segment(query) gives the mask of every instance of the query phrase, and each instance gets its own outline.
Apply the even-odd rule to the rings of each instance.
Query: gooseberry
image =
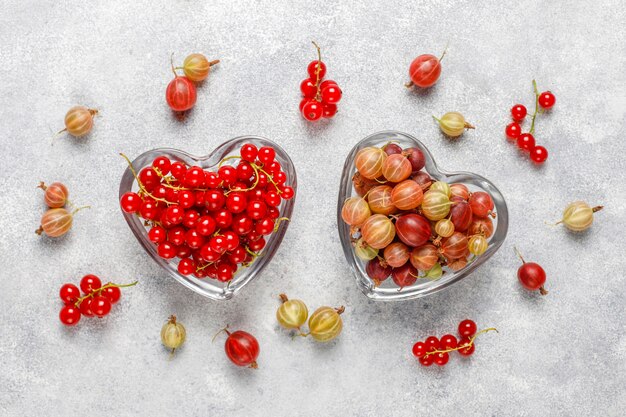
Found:
[[[397,209],[392,200],[392,196],[393,188],[387,185],[380,185],[371,189],[367,197],[369,205],[369,207],[373,213],[386,215],[391,214],[397,211]]]
[[[82,106],[74,106],[66,114],[64,119],[65,129],[61,130],[59,133],[66,131],[70,134],[76,137],[81,137],[86,135],[92,130],[94,117],[98,112],[98,110],[89,108]]]
[[[367,201],[360,197],[349,197],[344,203],[341,214],[343,219],[348,225],[353,226],[359,226],[369,218],[371,214],[370,208]]]
[[[439,255],[437,249],[433,244],[427,244],[413,249],[411,253],[410,260],[411,264],[417,269],[422,271],[426,271],[430,269],[437,263],[439,259]]]
[[[541,295],[547,295],[548,291],[543,286],[546,281],[546,274],[543,268],[539,264],[532,262],[526,262],[518,250],[514,248],[523,265],[518,268],[517,276],[522,286],[527,289],[533,291],[539,290]]]
[[[255,337],[249,333],[241,330],[230,333],[227,329],[224,329],[228,336],[225,343],[225,351],[228,358],[237,366],[247,366],[251,368],[257,368],[258,366],[256,359],[258,358],[260,351],[259,343]]]
[[[293,300],[288,299],[285,294],[280,294],[279,296],[282,302],[276,313],[277,320],[281,326],[287,329],[299,329],[306,321],[308,317],[308,310],[306,304],[302,301],[297,299]]]
[[[190,109],[195,105],[196,99],[196,88],[192,81],[185,76],[179,76],[176,72],[173,63],[171,65],[174,78],[168,85],[166,89],[166,99],[168,104],[172,110],[179,112],[185,111]]]
[[[492,220],[488,217],[484,218],[478,218],[473,221],[467,231],[469,235],[481,234],[488,238],[492,236],[494,229]]]
[[[176,316],[172,315],[168,320],[162,327],[160,334],[162,343],[166,348],[171,349],[171,355],[173,355],[176,349],[178,349],[185,342],[186,338],[186,330],[182,323],[178,322]]]
[[[440,219],[435,225],[435,231],[439,236],[444,237],[444,238],[449,237],[454,233],[455,229],[454,223],[449,219]]]
[[[442,277],[443,273],[443,270],[441,264],[437,262],[433,266],[433,267],[426,271],[425,272],[425,273],[421,278],[432,280],[436,280]]]
[[[184,61],[182,69],[186,77],[192,81],[196,82],[200,82],[204,80],[208,77],[211,67],[219,63],[219,60],[214,60],[209,62],[207,58],[203,55],[198,53],[194,53],[187,56]]]
[[[441,66],[440,61],[445,54],[445,52],[439,60],[436,56],[428,54],[421,55],[414,59],[411,64],[409,70],[409,75],[412,81],[405,85],[409,87],[416,84],[418,87],[425,88],[430,87],[436,83],[441,73]]]
[[[366,272],[372,280],[376,286],[380,285],[384,281],[391,275],[392,269],[390,266],[385,265],[378,259],[372,259],[367,263],[366,268]]]
[[[419,148],[415,147],[411,147],[405,149],[402,153],[404,154],[411,164],[413,173],[417,172],[424,168],[426,163],[424,154]]]
[[[450,211],[450,219],[454,225],[455,230],[461,232],[466,232],[473,220],[473,216],[472,211],[469,204],[464,200],[459,197],[453,197],[452,200],[455,204],[451,206]]]
[[[452,236],[444,240],[440,249],[440,253],[445,256],[447,260],[453,259],[457,259],[467,255],[468,247],[468,240],[467,236],[463,233],[459,232],[455,232]]]
[[[469,203],[472,213],[476,216],[480,218],[484,218],[490,215],[495,218],[495,213],[492,212],[494,208],[494,203],[491,197],[488,193],[481,191],[476,191],[470,196]]]
[[[458,271],[466,267],[468,263],[468,261],[466,257],[462,257],[462,258],[452,260],[448,260],[447,267],[454,271]]]
[[[395,224],[395,228],[398,236],[403,243],[412,247],[417,247],[426,243],[431,238],[432,231],[430,222],[420,215],[413,213],[408,213],[398,217]]]
[[[360,174],[365,178],[370,179],[375,179],[381,176],[383,164],[387,158],[387,154],[382,149],[374,147],[367,147],[360,150],[355,157],[355,165]]]
[[[398,268],[394,268],[392,271],[392,278],[395,284],[398,286],[400,290],[405,287],[412,285],[416,282],[418,276],[417,273],[417,268],[413,267],[411,263],[407,263],[402,266]]]
[[[84,208],[88,208],[87,207],[80,207],[70,212],[64,208],[53,208],[46,211],[41,218],[41,226],[35,231],[39,236],[43,233],[50,237],[58,237],[64,235],[71,229],[73,222],[73,217],[75,213]]]
[[[419,184],[423,191],[429,189],[433,182],[432,178],[426,173],[422,171],[418,171],[411,176],[411,180],[412,180]]]
[[[309,326],[309,334],[316,340],[322,342],[330,341],[337,337],[341,333],[343,324],[342,323],[341,315],[346,309],[342,306],[336,309],[334,308],[324,306],[319,308],[310,316],[308,324]]]
[[[469,238],[468,245],[469,252],[474,255],[479,256],[483,254],[488,248],[488,243],[486,238],[482,235],[474,235]]]
[[[394,154],[387,156],[383,163],[382,168],[382,174],[388,181],[396,183],[400,182],[406,179],[411,175],[412,171],[412,166],[408,159],[401,154]]]
[[[448,136],[452,138],[458,137],[462,135],[466,129],[474,129],[474,126],[467,122],[462,114],[458,112],[448,112],[439,118],[433,117],[438,123],[441,131]]]
[[[66,186],[59,182],[55,182],[46,187],[45,182],[40,182],[38,188],[44,189],[44,200],[47,206],[51,208],[59,208],[64,206],[68,201],[69,196],[69,192]]]
[[[458,197],[466,201],[468,200],[470,195],[468,187],[463,184],[457,183],[455,183],[450,185],[450,197]]]
[[[423,197],[423,191],[419,184],[412,180],[405,180],[394,186],[391,195],[391,201],[394,206],[401,210],[410,210],[416,208],[421,204]]]
[[[442,219],[448,215],[450,211],[451,202],[447,195],[437,190],[429,190],[424,195],[421,207],[423,215],[430,220],[435,221]]]
[[[370,189],[380,184],[374,179],[368,179],[364,177],[357,171],[353,176],[352,181],[355,190],[359,196],[365,196]]]
[[[382,148],[388,156],[389,155],[396,154],[400,154],[402,153],[402,149],[398,144],[391,142],[390,142],[385,145]]]
[[[384,248],[392,242],[396,234],[396,230],[394,224],[387,216],[380,214],[376,214],[369,217],[362,225],[361,232],[363,238],[367,244],[376,249],[380,249]]]
[[[355,244],[355,253],[357,257],[363,260],[370,260],[376,258],[378,254],[379,250],[372,247],[368,245],[362,237],[359,238]]]
[[[449,184],[443,181],[437,181],[433,183],[432,183],[429,190],[438,191],[439,191],[445,194],[446,196],[451,197],[451,188]]]
[[[564,210],[562,219],[555,224],[559,224],[563,223],[569,230],[576,232],[580,232],[588,229],[592,225],[594,218],[593,214],[603,208],[603,206],[596,206],[592,208],[586,202],[580,201],[576,201],[569,204]]]
[[[387,264],[393,268],[397,268],[403,266],[409,260],[410,254],[409,248],[403,243],[399,242],[394,242],[389,245],[384,249],[383,256]]]

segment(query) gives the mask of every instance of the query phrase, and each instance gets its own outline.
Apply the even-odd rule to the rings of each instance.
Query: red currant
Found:
[[[182,245],[185,241],[185,229],[181,227],[175,227],[171,229],[170,229],[167,234],[167,240],[172,244],[176,246]]]
[[[93,316],[93,314],[91,310],[91,304],[92,300],[91,298],[87,298],[82,301],[79,306],[80,313],[84,316],[89,317]]]
[[[156,169],[161,176],[163,176],[167,175],[170,171],[171,166],[171,162],[167,157],[163,156],[158,156],[160,157],[155,158],[152,164],[152,167]]]
[[[222,180],[216,172],[205,172],[205,183],[207,187],[212,188],[216,188],[221,184]]]
[[[183,222],[182,221],[183,226],[184,226],[189,229],[191,228],[195,228],[200,217],[200,214],[195,210],[187,210],[184,215]],[[204,194],[203,192],[202,195]]]
[[[329,85],[322,89],[321,90],[321,99],[323,103],[331,104],[335,104],[340,101],[342,96],[342,92],[340,88],[336,85]]]
[[[248,255],[244,247],[240,246],[239,246],[232,250],[228,256],[229,261],[233,263],[234,264],[238,264],[243,263],[246,259],[247,255]]]
[[[426,355],[419,358],[419,360],[420,364],[427,367],[432,365],[434,361],[434,355]]]
[[[213,262],[217,261],[220,257],[221,253],[214,251],[209,243],[206,244],[201,247],[200,252],[200,257],[207,262]]]
[[[139,177],[139,182],[149,191],[153,189],[160,184],[160,178],[156,171],[151,167],[146,167],[140,171]]]
[[[183,275],[189,275],[196,271],[196,263],[193,259],[189,258],[183,258],[179,263],[177,268],[179,273]]]
[[[264,238],[260,237],[259,238],[253,241],[249,242],[248,246],[250,250],[254,252],[258,252],[262,250],[265,246],[266,242]]]
[[[468,337],[464,337],[459,340],[458,345],[461,348],[457,350],[460,355],[465,356],[469,356],[473,354],[475,350],[475,344],[470,342],[470,340]]]
[[[216,223],[214,219],[210,216],[203,216],[198,219],[196,226],[196,229],[201,236],[207,236],[211,235],[215,232],[216,228]]]
[[[300,89],[302,93],[305,98],[312,98],[316,96],[317,92],[317,87],[315,84],[315,80],[310,78],[302,81],[300,85]]]
[[[265,165],[267,165],[273,162],[275,158],[275,151],[273,148],[266,146],[259,148],[257,159],[258,157],[259,161]]]
[[[182,244],[182,245],[176,247],[176,257],[181,258],[181,259],[186,258],[192,255],[192,249],[188,246],[186,244]]]
[[[318,80],[316,79],[322,80],[326,73],[326,65],[320,61],[316,60],[309,63],[307,67],[307,71],[309,75],[312,80]]]
[[[449,354],[446,352],[441,352],[431,356],[434,356],[434,363],[438,365],[439,366],[443,366],[447,364],[449,360]]]
[[[322,106],[323,108],[323,117],[326,118],[330,118],[334,117],[337,112],[337,108],[336,104],[325,103],[324,102]]]
[[[295,196],[295,192],[292,187],[288,186],[284,186],[281,191],[281,197],[286,200],[290,200],[291,199]]]
[[[527,152],[528,152],[535,147],[535,140],[532,134],[528,133],[525,133],[520,135],[517,139],[517,144],[519,148]]]
[[[184,183],[187,187],[194,188],[199,188],[203,186],[205,181],[205,174],[201,167],[195,166],[191,166],[187,171],[184,178]]]
[[[256,223],[255,228],[256,233],[260,234],[261,235],[268,235],[272,233],[274,229],[274,222],[272,219],[266,218],[261,220]]]
[[[241,180],[246,180],[246,181],[250,179],[254,173],[254,171],[250,163],[246,161],[241,161],[237,166],[236,170],[237,172],[237,178]]]
[[[149,200],[145,200],[142,204],[139,210],[140,215],[145,219],[150,220],[155,220],[159,214],[159,209],[156,202]]]
[[[176,225],[182,223],[184,216],[184,209],[181,207],[177,205],[172,205],[167,208],[165,212],[166,217],[168,221],[172,224]]]
[[[276,185],[282,185],[286,182],[287,178],[286,174],[284,172],[280,171],[281,172],[276,173],[272,178]]]
[[[278,219],[280,215],[280,211],[275,207],[268,207],[267,213],[267,217],[274,220]]]
[[[181,162],[177,161],[173,163],[172,162],[170,169],[170,171],[173,177],[180,181],[184,179],[185,175],[186,175],[187,169],[186,165]]]
[[[321,103],[311,98],[302,108],[302,114],[305,119],[309,121],[315,121],[320,119],[323,115],[323,107]]]
[[[120,204],[123,211],[127,213],[135,213],[141,208],[142,201],[138,194],[131,192],[126,192],[120,200]]]
[[[249,217],[254,220],[258,220],[266,216],[267,209],[267,205],[262,201],[252,201],[248,203],[246,211]]]
[[[99,295],[92,298],[92,302],[91,303],[90,308],[93,314],[98,317],[101,318],[105,316],[110,312],[112,305],[108,298],[101,295]]]
[[[197,230],[195,229],[191,229],[186,232],[185,237],[185,241],[189,248],[193,249],[197,249],[199,248],[204,244],[205,240],[203,236],[199,234]]]
[[[182,190],[181,192],[180,190],[178,202],[181,207],[185,209],[192,208],[195,204],[195,196],[193,191],[187,190]]]
[[[223,191],[214,189],[208,190],[205,194],[205,205],[208,210],[212,211],[216,211],[220,209],[224,206],[226,198],[225,197]]]
[[[222,235],[219,235],[212,237],[209,242],[210,247],[213,252],[216,252],[220,254],[224,253],[227,249],[227,245],[225,237]]]
[[[226,199],[226,206],[229,211],[233,213],[240,213],[247,209],[247,201],[246,194],[242,192],[231,192]]]
[[[281,202],[281,198],[279,194],[276,191],[270,190],[263,196],[264,200],[268,206],[275,207],[279,206]]]
[[[121,296],[121,291],[119,287],[114,286],[110,286],[105,288],[105,289],[101,291],[101,295],[107,298],[111,304],[115,304],[120,300]]]
[[[80,296],[80,291],[78,287],[70,283],[66,283],[61,287],[60,292],[60,297],[62,301],[66,304],[75,303]]]
[[[102,284],[100,279],[96,276],[92,274],[88,274],[83,277],[80,282],[80,289],[84,292],[82,293],[88,294],[93,291],[101,288]]]
[[[527,115],[527,111],[526,107],[520,104],[516,104],[516,105],[512,107],[511,112],[512,117],[515,121],[519,121],[523,120],[526,116]]]
[[[421,341],[417,341],[413,346],[412,351],[413,355],[417,358],[420,358],[424,356],[427,352],[425,343]]]
[[[439,345],[440,343],[438,338],[434,336],[429,336],[424,342],[425,345],[428,353],[439,349]]]
[[[232,230],[236,233],[240,235],[245,235],[252,231],[254,227],[254,223],[252,219],[245,215],[237,215],[233,220],[232,226]]]
[[[217,268],[217,277],[218,281],[223,282],[227,282],[231,280],[236,270],[235,266],[229,262],[222,262]]]
[[[327,87],[332,86],[337,86],[337,83],[333,80],[324,80],[320,85],[320,90],[321,90]]]
[[[244,144],[240,150],[240,154],[243,160],[245,160],[249,162],[253,162],[256,158],[258,153],[257,147],[255,145],[251,144],[247,143],[249,144]]]
[[[218,175],[221,180],[223,185],[226,186],[231,185],[236,182],[237,178],[237,170],[234,166],[224,165],[218,169]]]
[[[542,164],[543,163],[547,160],[548,156],[548,152],[546,148],[542,146],[535,146],[530,152],[530,157],[532,161],[538,164]]]
[[[477,326],[475,322],[469,319],[465,319],[459,323],[458,330],[458,332],[460,336],[469,338],[475,334],[477,330]],[[457,344],[461,346],[461,343]]]
[[[166,241],[159,244],[157,248],[157,252],[159,256],[165,259],[170,259],[174,258],[177,254],[177,248],[171,243]]]
[[[538,102],[541,107],[545,109],[548,109],[554,106],[555,102],[555,97],[553,93],[549,91],[545,91],[540,94],[538,98]]]
[[[505,132],[508,139],[513,140],[517,139],[520,136],[521,132],[521,126],[516,122],[512,122],[506,126],[506,128]]]
[[[457,347],[458,343],[457,339],[454,335],[448,334],[445,335],[440,338],[439,350],[444,350],[453,349]]]
[[[79,309],[72,305],[65,305],[60,311],[59,318],[62,323],[67,326],[73,326],[77,324],[80,320],[81,314]]]
[[[219,229],[223,230],[229,228],[232,223],[233,217],[230,211],[226,210],[220,210],[214,214],[214,219],[216,224]]]

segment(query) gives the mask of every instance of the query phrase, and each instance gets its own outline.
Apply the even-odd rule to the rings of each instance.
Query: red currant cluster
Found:
[[[99,277],[89,274],[83,277],[80,282],[80,289],[73,284],[69,283],[64,284],[60,290],[60,297],[64,304],[59,315],[60,321],[67,326],[74,326],[79,322],[82,316],[91,317],[95,316],[101,318],[109,314],[113,304],[115,304],[121,299],[121,288],[137,285],[137,281],[130,284],[120,284],[108,283],[103,286]]]
[[[474,321],[467,319],[460,322],[458,328],[459,340],[453,334],[446,334],[439,339],[434,336],[429,336],[424,342],[420,341],[416,342],[411,350],[413,354],[423,366],[429,366],[434,363],[440,366],[446,365],[449,360],[449,352],[456,351],[463,356],[469,356],[473,354],[475,350],[475,345],[474,340],[480,334],[490,331],[498,331],[494,328],[488,328],[477,332],[477,326]]]
[[[333,118],[337,111],[337,104],[340,100],[342,96],[342,92],[337,83],[332,80],[323,80],[326,73],[326,66],[321,60],[321,52],[319,46],[314,42],[318,55],[318,60],[313,61],[308,65],[307,70],[309,77],[301,82],[300,89],[304,98],[300,102],[299,109],[304,118],[309,121],[316,121],[322,118]]]
[[[516,141],[519,148],[525,152],[529,152],[531,160],[538,164],[542,164],[547,160],[548,152],[545,147],[541,146],[535,145],[534,131],[536,118],[537,114],[541,113],[553,107],[555,103],[555,97],[553,93],[548,90],[539,94],[535,80],[533,80],[533,85],[535,97],[535,110],[532,119],[530,129],[528,133],[522,133],[522,128],[520,124],[527,115],[527,111],[526,107],[520,104],[516,104],[511,110],[512,117],[514,121],[507,126],[505,132],[508,139]]]
[[[127,213],[134,213],[145,219],[148,230],[148,239],[157,245],[157,253],[164,259],[180,258],[177,268],[181,274],[202,278],[209,277],[224,282],[231,281],[239,265],[248,266],[266,245],[264,237],[277,230],[280,221],[288,219],[280,217],[280,207],[282,200],[293,199],[295,190],[286,184],[288,179],[279,162],[275,160],[275,150],[271,147],[258,148],[249,143],[242,146],[240,154],[226,157],[219,163],[217,171],[205,170],[198,166],[188,166],[179,161],[173,161],[164,156],[157,157],[150,166],[142,169],[138,176],[127,159],[139,186],[139,192],[126,192],[121,199],[121,209]],[[237,165],[226,165],[231,160],[238,160]]]

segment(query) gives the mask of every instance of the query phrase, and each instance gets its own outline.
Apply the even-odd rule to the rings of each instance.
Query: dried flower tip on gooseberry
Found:
[[[590,207],[586,202],[580,201],[576,201],[569,204],[564,210],[562,219],[556,223],[557,225],[562,223],[570,230],[576,232],[581,232],[592,226],[594,213],[603,209],[603,206]]]
[[[168,320],[163,326],[160,333],[162,344],[169,349],[171,349],[170,357],[174,355],[175,350],[179,348],[185,342],[186,338],[186,330],[182,323],[178,322],[175,315],[171,315]]]

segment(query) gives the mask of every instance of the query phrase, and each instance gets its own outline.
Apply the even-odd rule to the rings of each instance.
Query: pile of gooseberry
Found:
[[[167,260],[180,259],[176,268],[180,274],[201,278],[210,277],[226,283],[233,278],[239,266],[248,267],[266,246],[265,237],[277,230],[280,222],[287,219],[280,216],[281,201],[292,199],[295,194],[294,189],[287,185],[288,179],[280,164],[275,158],[275,149],[266,145],[259,149],[252,143],[242,145],[238,155],[226,156],[218,165],[216,170],[204,169],[199,166],[189,166],[182,162],[163,156],[156,157],[151,166],[144,167],[138,175],[129,160],[125,157],[138,184],[138,192],[130,191],[122,195],[120,203],[124,212],[134,214],[142,218],[148,228],[147,238],[157,246],[157,252],[160,257]]]
[[[59,314],[60,321],[67,326],[74,326],[79,322],[82,316],[89,317],[104,317],[110,313],[113,304],[115,304],[121,299],[121,288],[137,285],[137,281],[129,284],[120,284],[108,283],[103,286],[100,278],[92,274],[88,274],[83,277],[79,283],[80,288],[73,284],[69,283],[64,284],[60,290],[60,297],[64,304]]]
[[[203,82],[209,75],[211,67],[219,63],[219,60],[215,60],[209,61],[204,55],[197,53],[186,56],[182,67],[174,67],[172,56],[171,68],[175,78],[169,83],[166,89],[166,100],[170,108],[177,112],[183,112],[192,108],[195,104],[197,96],[195,83]],[[185,76],[181,76],[175,71],[180,69],[184,71]]]
[[[459,339],[451,334],[443,335],[440,339],[434,336],[429,336],[423,341],[419,341],[414,344],[412,350],[413,355],[418,359],[421,365],[428,367],[434,363],[439,366],[443,366],[447,364],[449,360],[449,352],[457,351],[462,356],[467,357],[472,355],[475,350],[475,345],[474,341],[478,335],[491,331],[498,331],[494,328],[488,328],[477,332],[477,326],[474,321],[467,319],[460,322],[458,326]]]
[[[73,224],[73,218],[76,213],[84,208],[88,208],[90,206],[76,207],[69,201],[69,189],[62,183],[58,182],[54,182],[48,186],[43,181],[36,187],[44,190],[44,199],[45,203],[49,208],[42,216],[40,222],[40,227],[34,232],[38,235],[44,234],[49,237],[59,237],[65,235],[71,228]],[[74,207],[71,212],[65,208],[66,204]]]
[[[321,50],[317,44],[313,42],[318,54],[318,59],[310,62],[307,68],[308,77],[301,82],[300,89],[303,97],[299,105],[299,109],[303,117],[309,121],[316,121],[322,118],[330,118],[334,117],[337,111],[337,104],[341,99],[342,95],[342,91],[334,80],[324,80],[326,73],[326,66],[321,59]]]
[[[555,97],[553,93],[549,91],[539,93],[535,79],[532,80],[535,98],[535,110],[532,116],[530,130],[526,133],[522,133],[522,129],[521,124],[526,117],[528,112],[525,106],[521,104],[514,105],[511,110],[511,114],[513,122],[506,126],[505,133],[508,139],[516,142],[519,149],[529,154],[531,160],[537,164],[542,164],[548,159],[548,152],[546,148],[542,146],[536,145],[534,134],[535,130],[535,123],[537,115],[553,107],[555,103]]]
[[[403,149],[396,143],[388,143],[381,147],[367,147],[360,150],[355,157],[356,172],[353,177],[353,185],[358,196],[349,197],[343,204],[341,213],[343,221],[350,226],[350,232],[356,256],[366,262],[366,272],[376,286],[389,278],[401,289],[412,285],[420,278],[437,280],[445,273],[443,267],[455,271],[462,269],[488,249],[488,240],[493,234],[494,203],[490,195],[483,191],[471,191],[466,185],[458,183],[450,184],[432,179],[424,170],[425,159],[421,150],[415,147]]]
[[[310,336],[317,341],[326,342],[333,340],[341,333],[343,326],[343,322],[340,315],[345,312],[345,307],[334,308],[326,306],[319,307],[309,317],[307,305],[302,301],[297,299],[290,299],[284,294],[280,294],[280,298],[282,302],[276,313],[277,320],[282,327],[289,330],[297,330],[300,336]],[[308,323],[309,329],[309,333],[302,333],[301,328],[308,319]]]

